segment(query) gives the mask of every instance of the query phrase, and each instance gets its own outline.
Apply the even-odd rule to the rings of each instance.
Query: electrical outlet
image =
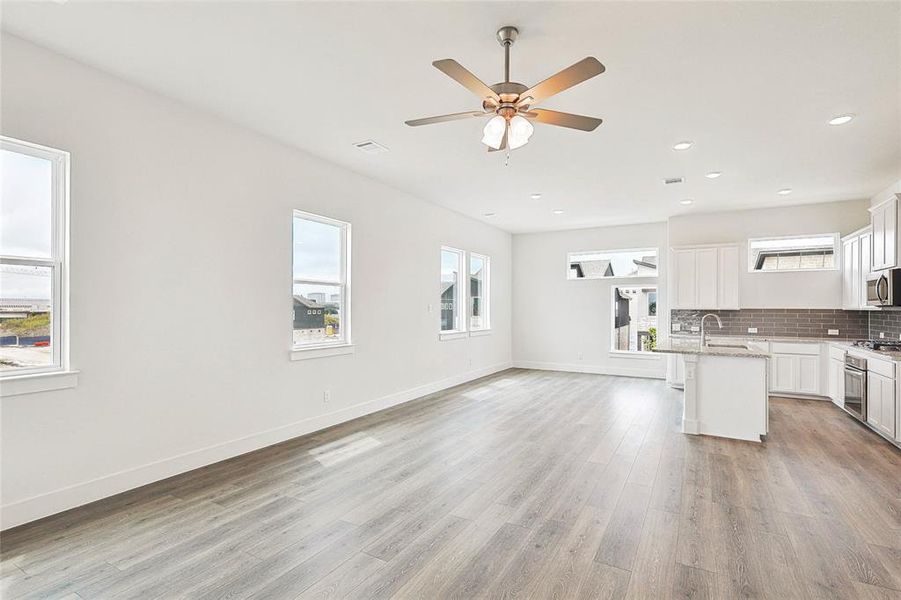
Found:
[[[468,361],[468,367],[471,368],[472,368],[473,363],[471,358],[469,358]]]
[[[755,327],[748,327],[747,330],[748,333],[752,334],[756,334],[758,331],[759,330]]]
[[[677,332],[681,331],[681,324],[677,323],[673,323],[672,326],[672,330],[673,332]]]
[[[700,327],[698,326],[691,326],[691,331],[694,332],[698,332],[700,331]]]
[[[884,331],[879,333],[879,338],[882,339],[886,338],[885,337]]]
[[[432,304],[428,304],[427,307],[427,309],[428,313],[432,313]]]
[[[827,335],[834,336],[840,335],[839,334],[839,330],[837,329],[828,329],[827,331]]]
[[[583,353],[581,352],[579,352],[577,356],[578,356],[578,360],[583,360]]]
[[[331,391],[329,390],[325,390],[323,394],[323,402],[325,403],[329,403],[331,399]]]

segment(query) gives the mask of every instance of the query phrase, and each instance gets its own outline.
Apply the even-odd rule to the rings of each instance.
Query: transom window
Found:
[[[293,218],[293,341],[294,349],[313,348],[350,343],[350,224],[345,222],[295,210]]]
[[[65,152],[0,136],[0,261],[0,376],[6,376],[64,370],[68,368],[67,343],[67,224],[69,155]]]
[[[749,272],[805,271],[818,270],[836,270],[837,266],[835,259],[839,241],[839,233],[832,234],[750,239],[748,243],[749,260],[748,258]]]
[[[658,253],[656,248],[645,249],[633,249],[581,252],[572,252],[567,254],[567,279],[598,279],[615,278],[658,277]]]

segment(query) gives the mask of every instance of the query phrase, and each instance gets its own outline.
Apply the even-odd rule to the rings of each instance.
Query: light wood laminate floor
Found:
[[[532,598],[901,598],[901,453],[827,402],[778,399],[771,401],[771,435],[765,445],[680,434],[681,394],[659,381],[580,374],[511,370],[343,425],[188,473],[2,534],[2,598]]]

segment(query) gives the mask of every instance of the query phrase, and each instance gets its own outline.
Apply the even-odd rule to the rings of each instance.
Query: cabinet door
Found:
[[[872,373],[868,373],[867,382],[867,422],[875,428],[879,428],[882,414],[882,399],[883,393],[882,376]]]
[[[884,226],[884,268],[893,268],[897,266],[896,248],[897,224],[897,199],[892,199],[885,204],[883,220]]]
[[[871,212],[872,238],[872,266],[873,270],[879,270],[885,268],[885,220],[883,207],[879,207]]]
[[[791,392],[795,391],[795,374],[797,357],[792,355],[785,355],[773,354],[770,361],[771,369],[771,391],[776,391]]]
[[[697,287],[696,250],[674,250],[673,255],[673,275],[675,296],[673,303],[674,308],[686,309],[697,308]]]
[[[718,249],[716,248],[705,248],[696,250],[697,259],[696,264],[697,294],[697,302],[698,308],[707,309],[713,309],[717,307],[718,303]]]
[[[858,279],[859,283],[858,295],[858,306],[861,308],[867,308],[866,291],[866,279],[872,268],[871,258],[872,242],[872,234],[868,233],[860,236],[860,274]]]
[[[855,259],[852,240],[845,240],[842,244],[842,308],[849,309],[857,308],[857,296],[855,292],[853,283],[855,278]]]
[[[806,394],[818,394],[820,391],[820,373],[819,368],[820,360],[820,356],[797,356],[796,379],[796,386],[795,391]]]
[[[739,283],[740,277],[739,254],[739,248],[735,246],[719,247],[718,292],[718,301],[717,308],[722,309],[739,309]]]
[[[828,362],[828,386],[829,384],[828,394],[829,398],[839,407],[843,407],[844,383],[844,362],[839,360],[831,359]]]
[[[892,439],[895,434],[895,409],[894,380],[887,378],[881,377],[881,407],[879,423],[878,427],[880,431]]]

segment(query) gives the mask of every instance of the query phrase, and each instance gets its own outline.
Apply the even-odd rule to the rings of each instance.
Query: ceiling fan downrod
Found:
[[[518,35],[518,29],[512,26],[503,26],[497,32],[497,38],[499,42],[504,48],[505,57],[504,62],[504,83],[510,83],[510,49]]]

